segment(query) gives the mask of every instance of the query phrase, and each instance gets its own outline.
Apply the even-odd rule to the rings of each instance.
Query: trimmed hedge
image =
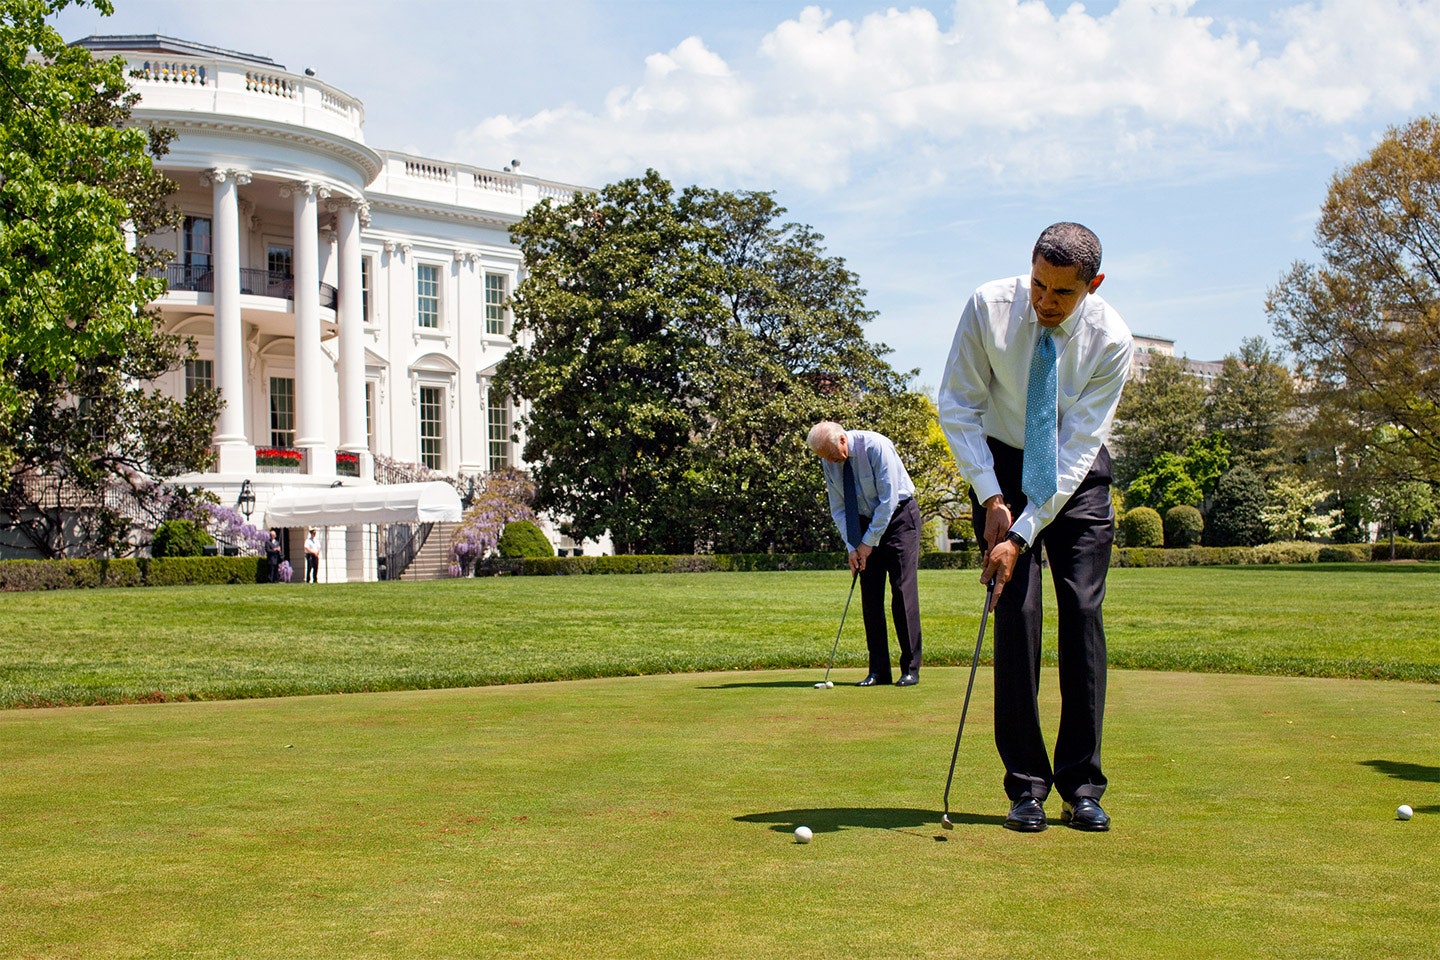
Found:
[[[501,569],[495,572],[512,572],[530,576],[608,574],[715,572],[738,572],[839,569],[847,565],[846,553],[767,554],[665,555],[639,555],[524,558],[517,569],[510,571]]]
[[[1395,560],[1440,560],[1440,542],[1430,542],[1416,543],[1397,540],[1395,544]],[[1389,539],[1385,539],[1369,545],[1371,560],[1387,560],[1391,559]],[[1367,546],[1361,543],[1361,547]]]
[[[0,560],[0,592],[108,587],[166,586],[200,584],[267,583],[269,570],[264,557],[188,557],[97,560]],[[591,557],[489,558],[476,566],[477,576],[505,574],[539,576],[653,573],[742,572],[845,569],[847,555],[842,552],[787,554],[651,555]],[[1389,560],[1389,542],[1321,545],[1306,540],[1249,547],[1117,547],[1112,550],[1111,567],[1153,567],[1383,561]],[[918,567],[929,570],[979,568],[981,555],[977,548],[948,552],[922,553]],[[1440,561],[1440,542],[1396,543],[1397,560]]]
[[[158,559],[149,558],[40,560],[20,560],[0,561],[0,591],[22,591],[87,588],[266,582],[269,571],[262,558],[244,557],[187,557]]]
[[[209,585],[268,582],[268,564],[263,558],[249,557],[168,557],[162,559],[140,560],[145,586]]]

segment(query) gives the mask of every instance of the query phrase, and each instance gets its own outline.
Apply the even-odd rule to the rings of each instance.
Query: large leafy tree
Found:
[[[531,464],[537,488],[536,507],[568,516],[575,539],[599,537],[608,529],[618,552],[650,550],[689,552],[694,547],[694,518],[684,507],[691,485],[691,436],[703,427],[706,412],[693,394],[712,352],[709,337],[720,306],[717,264],[703,252],[706,235],[691,194],[676,195],[671,185],[651,170],[645,177],[615,183],[594,194],[576,194],[568,204],[540,203],[511,229],[529,269],[513,300],[515,348],[501,361],[497,376],[502,388],[532,404],[523,421],[526,460]]]
[[[1115,483],[1127,488],[1136,477],[1147,471],[1154,459],[1162,454],[1182,455],[1201,433],[1207,393],[1204,382],[1189,374],[1184,359],[1161,355],[1152,357],[1145,376],[1127,385],[1117,410],[1113,433],[1116,452],[1114,465]]]
[[[707,415],[693,442],[692,507],[703,517],[702,546],[721,552],[828,549],[839,544],[827,510],[820,470],[803,439],[810,424],[824,417],[854,426],[893,431],[897,444],[918,456],[924,448],[925,423],[904,417],[916,399],[906,395],[903,379],[881,359],[887,348],[866,341],[864,327],[873,319],[855,275],[822,248],[823,238],[810,227],[782,220],[785,211],[768,192],[693,191],[707,235],[706,252],[718,268],[720,311],[708,338],[713,350],[692,395]]]
[[[1306,400],[1314,409],[1312,444],[1350,458],[1365,450],[1379,472],[1394,480],[1440,480],[1440,117],[1426,116],[1389,131],[1366,159],[1334,176],[1314,234],[1323,259],[1320,265],[1297,263],[1269,294],[1266,305],[1276,332],[1297,357]]]
[[[1233,458],[1245,461],[1263,479],[1288,470],[1294,457],[1296,396],[1291,373],[1280,361],[1262,337],[1250,337],[1242,341],[1240,352],[1225,356],[1220,374],[1212,384],[1204,412],[1205,425],[1209,431],[1223,433]]]
[[[906,412],[916,401],[882,357],[888,348],[867,342],[863,327],[872,319],[854,274],[822,248],[822,238],[809,227],[783,221],[784,210],[768,193],[729,193],[692,187],[678,192],[656,172],[560,204],[536,206],[513,231],[531,267],[514,300],[516,346],[497,371],[504,388],[531,402],[522,426],[537,485],[537,507],[568,516],[573,535],[595,537],[609,529],[618,551],[732,551],[825,549],[836,545],[819,467],[803,440],[810,423],[823,418],[880,429],[907,427]],[[899,437],[903,455],[924,453],[924,424]]]
[[[178,502],[152,478],[204,467],[218,397],[203,390],[180,402],[163,396],[147,384],[180,364],[188,348],[176,338],[162,335],[144,305],[164,292],[163,282],[148,276],[166,255],[136,241],[175,223],[167,199],[174,185],[152,167],[152,157],[164,153],[170,135],[129,126],[132,103],[121,60],[97,61],[85,49],[69,47],[45,19],[70,4],[67,0],[0,0],[0,137],[4,146],[3,180],[0,184],[0,499],[0,522],[46,555],[102,555],[122,548],[133,526]],[[109,14],[109,0],[93,0],[93,6]]]

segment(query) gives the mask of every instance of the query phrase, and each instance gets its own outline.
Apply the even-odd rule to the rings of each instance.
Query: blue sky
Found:
[[[1440,108],[1440,4],[1427,0],[1314,0],[1304,3],[1221,0],[1125,0],[1090,3],[990,0],[916,3],[648,0],[117,0],[113,18],[80,9],[62,12],[56,24],[68,40],[94,33],[158,33],[268,56],[296,72],[306,68],[366,103],[366,141],[376,147],[499,168],[515,158],[534,176],[595,186],[655,168],[677,185],[773,191],[793,219],[813,225],[859,277],[878,316],[869,336],[892,346],[895,367],[920,370],[917,386],[936,386],[961,304],[980,282],[1026,271],[1033,238],[1051,221],[1076,220],[1095,228],[1105,246],[1105,294],[1138,333],[1168,337],[1194,359],[1219,359],[1250,335],[1270,336],[1264,296],[1294,260],[1316,260],[1312,228],[1332,175],[1366,154],[1388,127]]]

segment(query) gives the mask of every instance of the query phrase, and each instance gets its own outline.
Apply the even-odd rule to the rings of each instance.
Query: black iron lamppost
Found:
[[[256,499],[250,479],[243,480],[238,500],[238,506],[248,522],[253,514],[256,503]]]

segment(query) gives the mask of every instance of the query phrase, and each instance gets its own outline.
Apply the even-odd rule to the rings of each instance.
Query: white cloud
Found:
[[[466,155],[520,156],[583,182],[601,182],[653,166],[675,179],[764,188],[793,184],[819,191],[842,187],[861,170],[903,170],[906,182],[933,186],[948,179],[980,177],[1003,188],[1023,183],[1204,171],[1261,145],[1274,136],[1345,136],[1331,127],[1413,107],[1434,93],[1440,77],[1440,4],[1411,0],[1339,0],[1280,8],[1267,24],[1225,23],[1192,14],[1193,0],[1121,0],[1107,13],[1093,16],[1079,3],[1058,14],[1038,0],[957,0],[946,26],[928,8],[889,9],[854,20],[836,19],[816,6],[778,25],[733,65],[696,35],[646,59],[636,83],[611,90],[598,110],[568,105],[525,117],[491,117],[460,136],[456,144]]]

